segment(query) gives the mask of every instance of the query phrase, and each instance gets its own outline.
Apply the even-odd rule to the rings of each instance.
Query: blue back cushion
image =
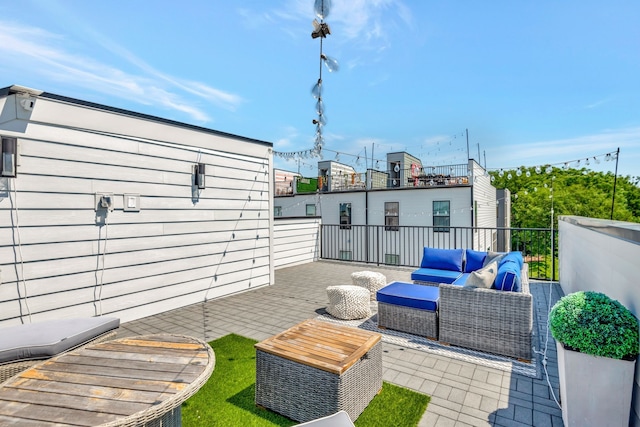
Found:
[[[427,268],[449,270],[462,272],[463,249],[442,249],[425,247],[423,251],[423,256],[421,264],[421,268]]]
[[[521,288],[521,270],[524,262],[520,252],[510,252],[501,260],[498,267],[498,271],[495,282],[495,288],[499,290],[516,292],[520,292]]]
[[[513,251],[515,252],[510,252],[505,255],[499,262],[499,266],[505,264],[503,263],[511,262],[516,262],[520,269],[522,268],[524,263],[523,258],[521,252],[517,251]]]
[[[464,271],[465,273],[469,273],[480,269],[483,267],[484,261],[487,255],[487,252],[481,251],[477,251],[470,249],[466,249],[465,252],[466,261]]]

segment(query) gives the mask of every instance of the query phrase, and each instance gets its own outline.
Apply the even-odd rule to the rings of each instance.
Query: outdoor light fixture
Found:
[[[205,164],[203,163],[199,163],[193,166],[194,174],[194,183],[197,187],[199,189],[205,189]]]
[[[331,0],[314,0],[314,11],[317,18],[312,21],[313,29],[311,36],[313,39],[320,38],[320,58],[319,77],[311,92],[316,101],[316,112],[317,118],[312,119],[312,123],[316,126],[316,135],[314,147],[312,152],[319,156],[323,145],[324,145],[323,128],[326,124],[325,108],[322,96],[323,83],[322,78],[322,64],[324,63],[330,72],[338,71],[339,67],[338,61],[324,54],[323,49],[323,39],[331,33],[329,25],[324,21],[328,14],[331,8]]]
[[[314,39],[319,37],[326,38],[327,35],[331,34],[329,25],[328,24],[323,22],[321,23],[316,20],[318,19],[314,19],[312,23],[313,24],[314,30],[311,34],[312,38],[314,38]]]
[[[7,177],[17,177],[17,139],[9,137],[1,137],[1,151],[0,172],[0,176]]]
[[[309,157],[311,158],[315,157],[322,158],[321,152],[325,142],[323,135],[323,128],[327,122],[325,111],[324,101],[322,97],[323,87],[322,73],[323,63],[328,68],[329,72],[337,72],[339,69],[339,64],[337,60],[323,53],[323,41],[331,32],[330,25],[324,21],[330,12],[332,0],[313,0],[315,17],[312,22],[313,30],[311,34],[312,39],[319,39],[320,48],[319,77],[311,90],[311,94],[316,100],[316,106],[315,110],[316,116],[311,122],[316,128],[316,132],[314,140],[314,145],[312,149],[295,152],[273,152],[277,155],[288,160],[297,158],[298,160]]]

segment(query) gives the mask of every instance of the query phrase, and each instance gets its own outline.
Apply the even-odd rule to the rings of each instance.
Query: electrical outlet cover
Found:
[[[114,202],[115,202],[113,193],[95,193],[95,198],[94,211],[103,210],[113,211],[114,209]],[[102,201],[103,197],[107,198],[108,200],[108,207],[104,207]]]

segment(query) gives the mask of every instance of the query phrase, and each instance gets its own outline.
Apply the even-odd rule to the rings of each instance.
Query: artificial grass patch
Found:
[[[230,334],[210,343],[215,352],[216,366],[210,379],[198,392],[182,405],[182,418],[184,427],[213,426],[231,427],[236,426],[292,426],[298,423],[271,411],[255,406],[255,341],[235,334]],[[382,389],[360,416],[354,424],[359,427],[394,426],[416,426],[427,407],[430,397],[425,395],[385,382]]]

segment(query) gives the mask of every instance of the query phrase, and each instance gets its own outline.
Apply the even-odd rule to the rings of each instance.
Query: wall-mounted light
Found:
[[[17,177],[17,138],[3,137],[1,139],[1,147],[0,176],[7,177]]]
[[[193,170],[194,168],[194,183],[198,189],[205,189],[205,164],[203,163],[199,163],[195,165],[194,164]]]

